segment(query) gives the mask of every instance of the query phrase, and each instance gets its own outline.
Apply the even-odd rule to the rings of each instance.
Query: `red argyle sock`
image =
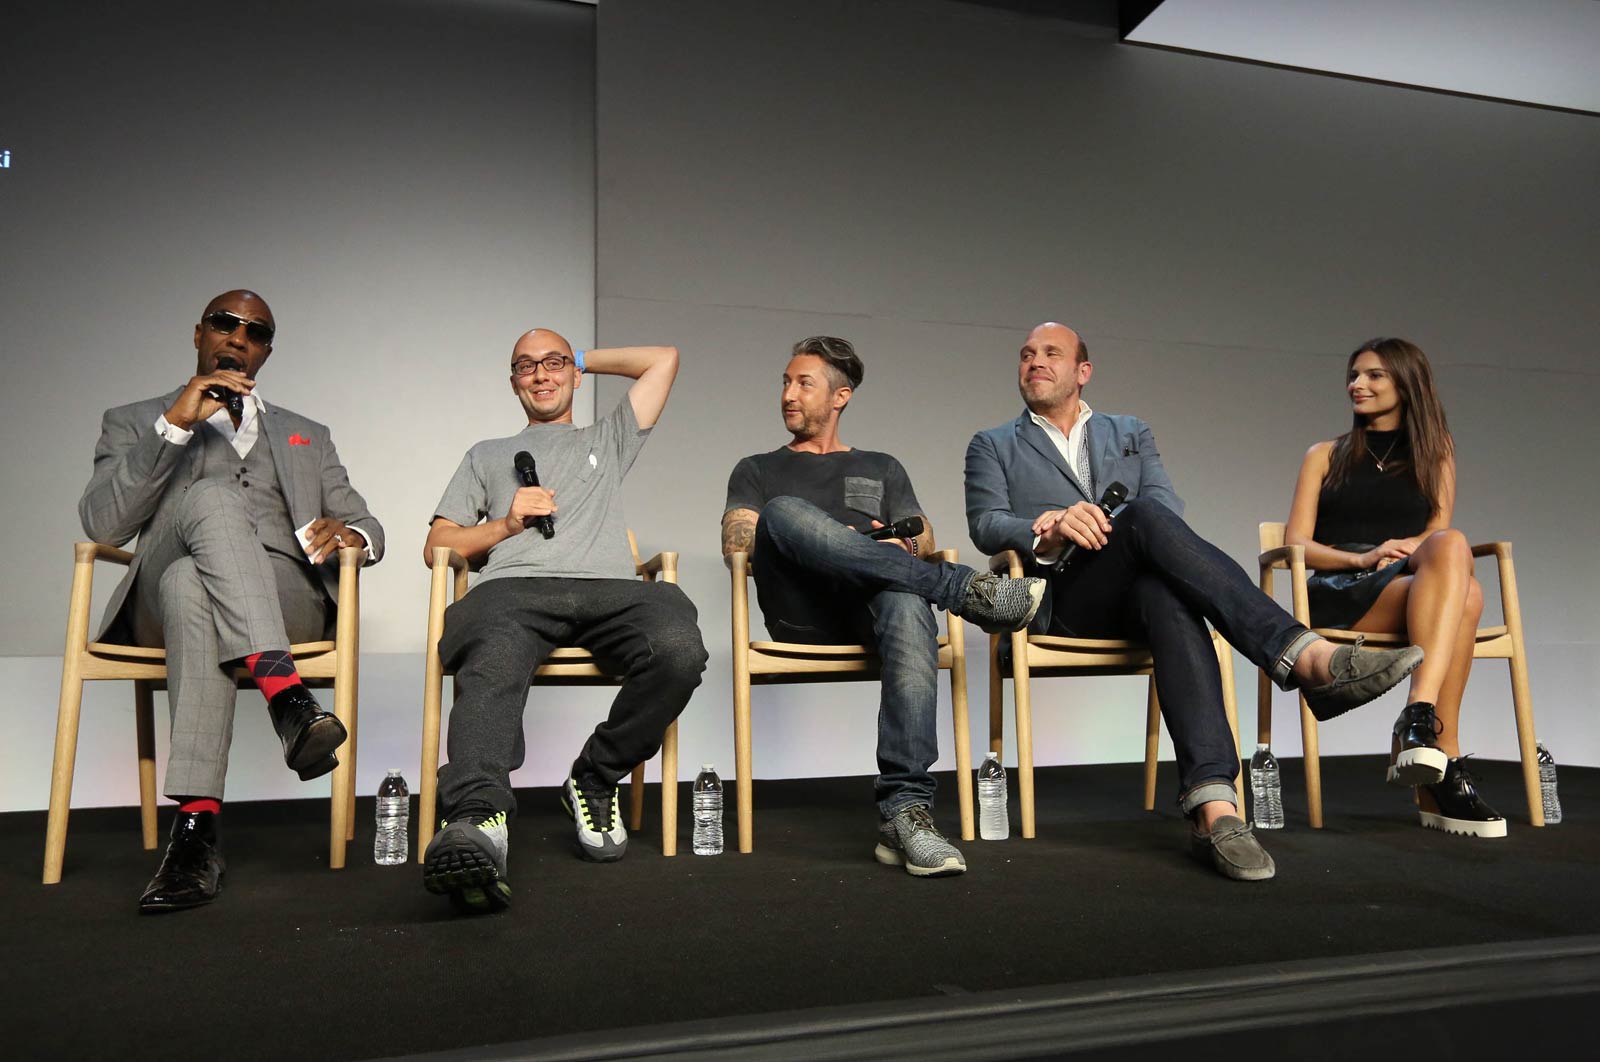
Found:
[[[220,813],[220,800],[212,798],[189,798],[180,798],[178,810],[185,813],[192,813],[205,812]]]
[[[259,690],[269,701],[282,690],[290,686],[302,684],[292,657],[287,651],[270,650],[245,656],[244,662]]]

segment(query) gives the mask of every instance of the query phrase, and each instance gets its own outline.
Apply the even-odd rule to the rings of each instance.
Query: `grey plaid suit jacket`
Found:
[[[174,517],[185,490],[200,476],[203,447],[168,444],[153,427],[183,389],[178,388],[167,394],[107,410],[94,456],[94,472],[78,506],[85,533],[95,542],[118,546]],[[356,525],[369,535],[374,557],[381,560],[384,550],[384,530],[350,482],[326,426],[278,406],[267,403],[257,444],[268,444],[278,478],[296,527],[326,515]],[[118,617],[140,568],[141,558],[137,551],[128,572],[113,594],[96,639],[102,638]],[[337,565],[324,563],[317,571],[331,598],[337,600]]]
[[[1014,421],[976,434],[969,443],[965,463],[965,495],[969,534],[976,547],[988,555],[1017,549],[1031,573],[1038,574],[1032,568],[1033,521],[1044,512],[1098,499],[1088,497],[1047,435],[1026,411]],[[1162,463],[1149,427],[1137,416],[1095,413],[1086,424],[1091,475],[1097,491],[1118,480],[1127,488],[1129,500],[1142,497],[1158,501],[1181,516],[1184,508]],[[1048,592],[1029,629],[1036,634],[1048,630],[1053,600]]]

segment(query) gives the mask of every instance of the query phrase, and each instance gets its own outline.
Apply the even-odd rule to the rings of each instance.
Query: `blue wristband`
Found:
[[[574,362],[576,367],[579,372],[585,371],[584,358],[585,350],[578,349],[574,351]]]

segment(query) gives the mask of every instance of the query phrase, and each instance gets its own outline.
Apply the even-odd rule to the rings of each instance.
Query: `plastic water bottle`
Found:
[[[1539,770],[1544,818],[1546,825],[1559,824],[1562,820],[1562,811],[1557,788],[1556,763],[1542,742],[1537,744],[1537,759]]]
[[[1003,840],[1009,838],[1009,819],[1007,799],[1006,773],[996,753],[990,750],[977,772],[979,805],[979,833],[982,840]]]
[[[1250,761],[1250,774],[1253,824],[1256,829],[1282,829],[1285,823],[1282,803],[1280,766],[1267,744],[1259,744]]]
[[[380,865],[397,865],[407,862],[409,851],[409,792],[400,770],[391,768],[379,788],[377,798],[374,861]]]
[[[712,764],[706,762],[696,777],[693,789],[693,807],[694,823],[692,844],[694,855],[717,855],[723,853],[723,785]]]

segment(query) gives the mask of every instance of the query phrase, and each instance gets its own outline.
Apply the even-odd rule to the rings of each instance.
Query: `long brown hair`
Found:
[[[1444,464],[1454,454],[1454,446],[1443,407],[1438,398],[1431,369],[1423,350],[1403,339],[1379,336],[1360,345],[1347,360],[1346,379],[1356,359],[1367,350],[1378,355],[1393,380],[1400,401],[1402,438],[1406,440],[1408,457],[1394,462],[1431,502],[1435,513],[1440,509]],[[1365,416],[1355,413],[1351,430],[1335,440],[1325,483],[1329,488],[1339,486],[1369,454]]]

